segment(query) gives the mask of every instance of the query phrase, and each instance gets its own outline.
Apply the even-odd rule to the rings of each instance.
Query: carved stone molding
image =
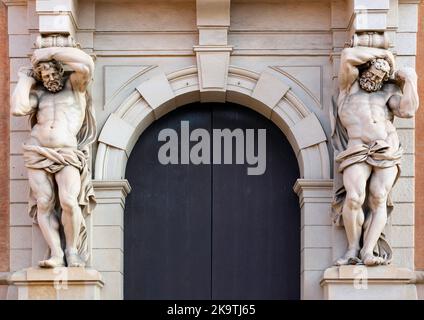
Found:
[[[312,202],[317,203],[322,202],[327,203],[331,202],[333,190],[333,179],[298,179],[294,185],[293,189],[299,198],[300,207],[303,207],[304,203]]]
[[[40,34],[47,34],[56,33],[75,36],[75,33],[78,28],[77,18],[78,6],[78,1],[74,0],[45,1],[38,0],[36,2],[36,10],[39,17],[39,30]]]

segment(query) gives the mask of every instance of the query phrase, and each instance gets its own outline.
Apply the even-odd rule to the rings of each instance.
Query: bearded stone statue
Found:
[[[346,48],[342,51],[339,75],[339,94],[337,103],[334,109],[333,140],[337,173],[334,178],[335,194],[333,205],[333,219],[336,225],[344,225],[348,241],[348,247],[346,253],[335,264],[340,265],[362,263],[369,266],[391,263],[392,250],[384,234],[385,225],[392,208],[391,191],[400,174],[400,164],[403,151],[393,122],[394,117],[407,118],[413,117],[418,107],[417,76],[413,68],[403,68],[395,71],[395,61],[391,51],[384,49],[357,46],[359,47]]]
[[[88,147],[96,138],[96,125],[93,108],[87,88],[92,78],[94,67],[93,59],[81,50],[73,47],[49,47],[35,50],[31,60],[33,68],[22,68],[19,72],[19,80],[11,100],[11,111],[14,116],[29,116],[31,121],[31,134],[23,146],[24,161],[27,168],[30,188],[29,213],[38,224],[50,250],[48,259],[40,261],[38,266],[49,268],[65,266],[74,267],[84,267],[88,257],[87,246],[87,233],[84,216],[90,213],[94,208],[95,200],[89,169]],[[65,71],[65,65],[69,70]]]

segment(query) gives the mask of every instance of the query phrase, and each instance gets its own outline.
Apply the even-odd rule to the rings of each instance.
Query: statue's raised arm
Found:
[[[18,82],[11,99],[11,114],[15,116],[23,116],[31,114],[36,110],[38,104],[38,100],[36,94],[30,92],[34,87],[36,83],[36,79],[32,75],[33,73],[31,68],[23,67],[19,70],[18,77]]]
[[[36,49],[31,59],[31,61],[34,67],[38,66],[40,62],[49,61],[57,61],[69,67],[73,71],[70,78],[74,90],[85,91],[89,82],[91,81],[94,69],[94,63],[91,57],[83,51],[79,49],[70,47],[53,47],[49,48]]]
[[[417,85],[417,75],[414,69],[406,67],[396,71],[395,77],[400,86],[398,90],[392,95],[388,102],[390,109],[396,117],[406,118],[410,118],[414,116],[418,108],[419,104],[419,99]]]
[[[346,48],[342,51],[341,56],[339,73],[338,77],[339,81],[339,85],[340,91],[348,91],[353,84],[358,78],[359,74],[358,66],[361,66],[376,59],[381,58],[387,60],[393,69],[394,62],[394,58],[392,53],[388,50],[378,48],[366,47],[353,47],[351,48]]]

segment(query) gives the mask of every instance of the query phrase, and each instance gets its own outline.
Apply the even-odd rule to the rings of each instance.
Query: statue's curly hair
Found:
[[[39,62],[35,68],[34,67],[33,74],[34,78],[39,81],[43,81],[42,80],[41,72],[44,70],[47,70],[51,68],[56,68],[54,69],[58,70],[60,76],[63,76],[65,71],[64,72],[64,67],[62,63],[59,61],[54,60],[50,61],[45,61]]]
[[[359,70],[359,74],[361,75],[365,72],[372,66],[373,66],[377,69],[382,71],[386,74],[383,80],[384,82],[388,81],[393,74],[394,72],[394,68],[393,61],[389,58],[375,58],[361,65],[357,66]]]
[[[374,66],[377,69],[382,71],[386,73],[386,75],[383,80],[384,81],[388,81],[390,77],[393,73],[393,67],[389,59],[378,58],[370,61],[370,66]]]

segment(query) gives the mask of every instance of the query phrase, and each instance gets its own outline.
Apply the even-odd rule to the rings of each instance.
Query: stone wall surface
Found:
[[[68,28],[85,51],[95,57],[96,67],[92,86],[93,98],[100,133],[105,123],[112,126],[119,124],[139,135],[155,118],[185,101],[239,99],[252,108],[250,97],[256,94],[271,104],[276,93],[272,89],[286,86],[311,116],[303,119],[318,119],[324,138],[330,138],[331,130],[328,114],[332,107],[332,97],[335,93],[340,52],[352,34],[357,15],[352,9],[353,0],[257,0],[232,0],[229,15],[224,9],[203,12],[194,0],[129,0],[124,2],[110,0],[56,1],[61,5],[76,4],[62,12],[72,22],[59,27]],[[1,105],[0,137],[7,150],[10,134],[10,158],[6,152],[0,153],[0,163],[10,163],[10,183],[8,167],[0,166],[7,185],[0,185],[0,221],[0,271],[16,271],[31,266],[43,255],[45,248],[38,227],[33,225],[27,214],[28,183],[20,146],[29,133],[28,119],[14,117],[9,120],[8,102]],[[125,160],[130,156],[132,140],[125,146],[120,145],[124,139],[114,141],[105,131],[100,138],[109,143],[107,151],[96,145],[92,148],[93,170],[97,168],[95,161],[97,155],[103,152],[120,170],[114,181],[99,181],[94,184],[100,202],[89,223],[92,254],[89,265],[101,272],[105,284],[101,292],[104,299],[118,299],[123,297],[123,218],[126,194],[131,190],[125,179]],[[420,140],[423,114],[422,109],[415,120],[395,120],[405,152],[402,174],[394,194],[396,205],[387,231],[394,247],[394,264],[412,269],[416,266],[424,269],[424,232],[418,232],[424,228],[423,197],[419,196],[424,187],[423,179],[424,152],[419,152],[424,145]],[[302,246],[301,286],[303,299],[322,299],[323,291],[319,284],[324,272],[345,249],[346,241],[343,230],[332,226],[329,216],[332,187],[330,177],[324,175],[298,183],[296,189],[300,199]],[[0,101],[7,101],[7,93],[15,88],[19,66],[27,64],[37,35],[55,24],[55,8],[41,7],[37,0],[11,1],[7,3],[8,41],[1,41],[6,28],[6,9],[0,10],[0,43],[9,43],[9,47],[0,46],[0,65],[5,71],[10,63],[10,73],[0,74]],[[371,7],[367,27],[378,28],[383,26],[389,36],[398,66],[416,66],[424,77],[424,67],[415,58],[423,49],[422,41],[416,42],[418,1],[408,0],[381,1],[387,8]],[[209,92],[199,75],[204,75],[201,64],[211,43],[224,59],[230,53],[225,72],[217,75],[222,92]],[[288,104],[283,95],[275,97],[277,106],[270,117],[281,115],[292,120],[299,118],[300,107],[287,115]],[[309,146],[308,162],[319,162],[315,154],[332,154],[331,146]],[[154,96],[148,96],[152,89],[162,90],[163,101]],[[258,84],[272,82],[267,96]],[[115,127],[116,137],[125,137],[127,131]],[[306,142],[287,136],[293,144]],[[9,297],[16,297],[13,288],[9,288]],[[365,5],[372,6],[373,1],[359,1]],[[299,124],[299,132],[309,132]],[[94,172],[97,180],[104,173]],[[10,197],[6,190],[10,184]],[[320,148],[320,153],[310,151]]]
[[[0,272],[5,272],[9,270],[9,180],[9,170],[8,166],[9,160],[9,106],[8,102],[9,92],[9,76],[8,72],[9,68],[8,51],[7,18],[7,7],[2,3],[0,3],[0,71],[0,96],[0,146],[1,150],[0,155],[0,173],[1,177],[0,184]]]
[[[28,135],[29,131],[29,125],[27,117],[10,117],[10,208],[10,217],[9,221],[10,227],[10,260],[9,269],[13,272],[31,266],[32,262],[31,256],[32,252],[32,237],[33,233],[32,222],[27,213],[27,200],[29,193],[26,170],[23,164],[22,151],[21,145]],[[17,73],[20,66],[29,64],[29,55],[33,48],[33,44],[38,33],[38,21],[35,9],[35,5],[36,1],[28,1],[26,2],[6,2],[8,14],[9,56],[10,70],[9,85],[11,94],[17,82]],[[6,113],[10,114],[9,109]]]
[[[415,179],[416,186],[415,195],[416,195],[415,214],[415,268],[423,270],[424,268],[424,186],[424,110],[423,106],[424,96],[424,3],[422,1],[419,7],[419,16],[418,14],[419,27],[417,35],[417,62],[416,66],[418,75],[418,83],[421,105],[420,109],[416,117],[416,126],[415,141],[416,145],[415,170],[416,174]]]
[[[7,17],[7,7],[2,3],[0,3],[0,68],[3,72],[0,73],[0,101],[2,101],[0,108],[0,145],[2,151],[0,155],[0,173],[2,177],[0,184],[0,299],[6,299],[7,295],[7,287],[5,280],[7,277],[6,272],[9,271],[10,252],[9,237],[9,119],[9,107],[8,103],[9,97],[9,71],[8,48]]]

